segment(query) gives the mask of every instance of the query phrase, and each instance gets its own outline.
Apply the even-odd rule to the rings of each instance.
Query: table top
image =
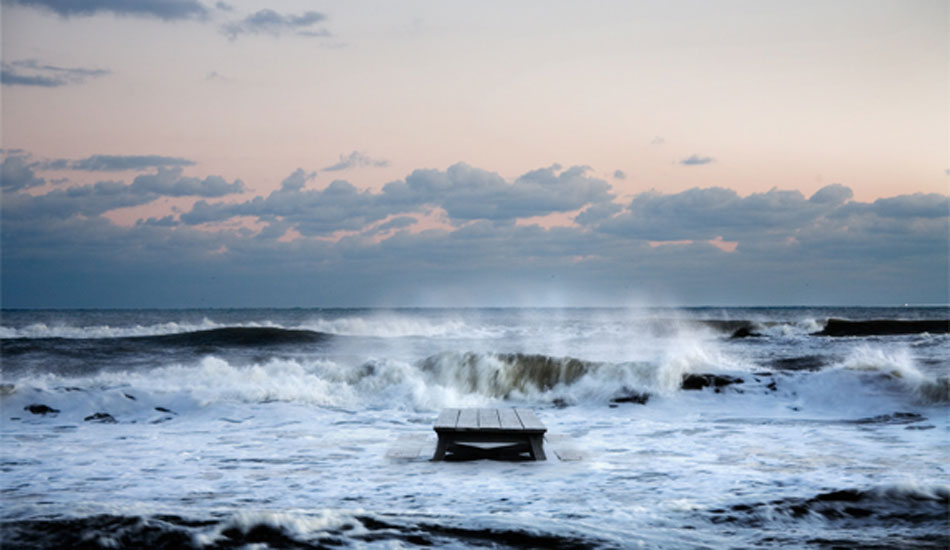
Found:
[[[481,432],[539,434],[548,431],[531,409],[515,408],[450,408],[442,411],[435,423],[434,430],[439,433],[458,432]]]

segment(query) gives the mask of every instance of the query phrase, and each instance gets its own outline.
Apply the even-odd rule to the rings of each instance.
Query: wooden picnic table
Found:
[[[438,442],[433,460],[443,460],[447,452],[460,455],[468,453],[477,457],[496,457],[505,455],[527,453],[534,460],[547,460],[543,448],[543,438],[547,429],[538,419],[532,410],[520,408],[484,408],[480,409],[468,408],[451,408],[443,410],[436,421],[433,429],[438,435]],[[488,447],[478,446],[487,443],[499,443],[508,445]]]

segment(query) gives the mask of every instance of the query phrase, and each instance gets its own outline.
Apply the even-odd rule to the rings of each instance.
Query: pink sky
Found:
[[[3,3],[3,62],[34,60],[61,67],[104,69],[111,74],[56,88],[3,87],[3,147],[24,149],[43,158],[83,158],[93,154],[158,154],[195,160],[188,174],[243,179],[256,194],[270,192],[295,168],[318,172],[315,187],[341,177],[360,187],[376,189],[419,168],[443,168],[460,161],[512,178],[549,164],[586,165],[623,195],[655,188],[673,193],[696,186],[724,186],[745,194],[777,187],[811,193],[830,183],[847,184],[861,201],[908,191],[946,192],[948,184],[948,35],[946,2],[609,2],[590,6],[568,3],[323,2],[318,9],[327,19],[312,27],[330,36],[245,34],[230,40],[219,28],[262,7],[252,2],[231,2],[232,12],[212,9],[204,21],[98,15],[62,17],[26,6]],[[388,164],[330,173],[321,170],[356,150]],[[281,12],[298,14],[315,7],[311,2],[283,2]],[[681,166],[691,155],[713,159],[706,165]],[[622,180],[611,177],[618,169],[627,176]]]

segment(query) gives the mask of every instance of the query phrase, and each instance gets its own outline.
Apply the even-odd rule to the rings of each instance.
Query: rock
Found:
[[[117,423],[117,421],[111,414],[102,412],[98,412],[94,414],[86,417],[85,416],[84,421],[91,422],[95,422],[111,424]]]
[[[56,414],[61,411],[53,408],[43,404],[32,404],[24,407],[24,409],[36,415]]]
[[[623,394],[615,397],[610,400],[611,403],[633,403],[642,405],[647,403],[650,397],[649,393],[643,393],[625,389]]]
[[[135,401],[136,399],[136,397],[127,393],[123,393],[124,396],[129,399]]]
[[[926,333],[937,334],[945,334],[950,332],[950,320],[898,320],[886,319],[858,321],[830,318],[822,331],[813,333],[814,336],[830,336],[834,337],[853,336],[893,335]]]
[[[177,413],[166,408],[162,407],[155,407],[155,411],[166,413],[173,414],[177,415]]]
[[[777,370],[790,371],[817,371],[822,369],[829,361],[828,357],[817,355],[809,355],[807,356],[775,359],[771,361],[771,366]]]
[[[683,376],[681,388],[685,390],[700,390],[704,388],[712,386],[718,392],[720,388],[731,385],[744,383],[744,379],[725,375],[707,374],[689,374]]]
[[[750,326],[744,326],[734,331],[730,337],[732,339],[739,339],[751,337],[761,337],[763,334],[753,331]]]

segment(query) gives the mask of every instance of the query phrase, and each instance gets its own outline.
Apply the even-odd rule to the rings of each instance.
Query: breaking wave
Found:
[[[808,519],[817,519],[850,523],[855,527],[869,523],[876,525],[929,525],[944,530],[950,526],[947,510],[950,505],[950,488],[943,486],[914,486],[908,485],[855,489],[833,490],[808,498],[787,498],[768,502],[740,503],[730,507],[710,510],[710,519],[715,523],[735,523],[755,526],[777,521],[798,521]]]
[[[874,373],[892,382],[924,403],[937,404],[950,403],[950,378],[943,376],[931,376],[921,371],[917,366],[910,352],[905,348],[895,348],[863,345],[856,348],[838,365],[842,368],[860,372]]]
[[[176,515],[133,516],[109,515],[62,519],[12,521],[2,522],[5,549],[66,548],[133,548],[201,550],[251,548],[331,548],[349,547],[372,548],[416,547],[461,548],[562,548],[568,550],[588,550],[615,546],[616,542],[561,528],[542,529],[493,521],[469,521],[433,516],[408,518],[367,513],[326,510],[317,513],[240,513],[222,518],[187,518]]]

